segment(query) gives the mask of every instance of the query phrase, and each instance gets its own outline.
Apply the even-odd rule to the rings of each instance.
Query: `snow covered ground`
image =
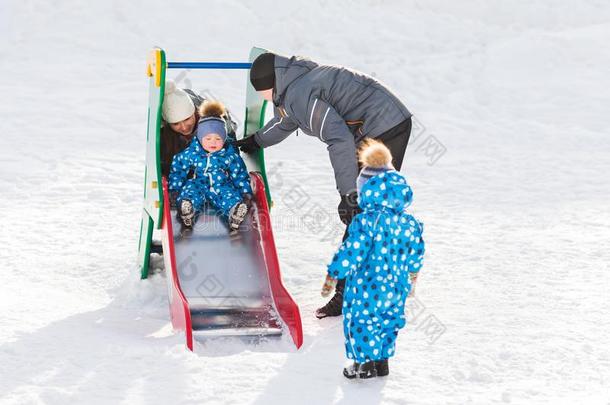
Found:
[[[0,404],[128,403],[210,403],[297,404],[362,403],[371,404],[610,403],[610,209],[610,136],[610,47],[610,5],[599,0],[531,1],[471,0],[324,2],[152,1],[0,1],[0,189],[0,267]],[[268,343],[252,348],[232,341],[203,345],[196,354],[184,350],[182,336],[171,334],[163,273],[140,282],[135,262],[141,205],[147,88],[143,61],[153,45],[165,47],[169,60],[244,61],[252,44],[289,54],[305,54],[320,62],[342,64],[373,74],[397,91],[422,124],[408,148],[405,171],[415,191],[415,214],[424,221],[428,255],[411,311],[415,320],[400,336],[390,378],[352,383],[339,374],[344,361],[340,319],[317,321],[311,313],[325,301],[319,295],[325,267],[336,246],[315,227],[321,223],[325,231],[340,228],[334,212],[337,198],[324,144],[296,135],[267,152],[275,201],[273,213],[284,282],[301,307],[306,341],[299,352],[285,352]],[[185,76],[173,71],[170,75],[198,90],[207,90],[226,101],[232,111],[243,112],[245,72],[188,72]],[[320,220],[313,226],[304,212],[317,212]],[[303,190],[306,200],[281,198]]]

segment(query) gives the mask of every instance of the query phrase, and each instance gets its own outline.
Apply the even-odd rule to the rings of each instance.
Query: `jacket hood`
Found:
[[[411,204],[413,193],[405,178],[400,173],[395,170],[391,170],[370,178],[362,187],[361,191],[358,197],[359,205],[364,211],[372,211],[386,209],[397,211],[402,211]]]
[[[290,84],[313,69],[318,66],[318,64],[304,57],[296,56],[289,58],[275,54],[275,73],[274,102],[276,105],[280,105],[287,89]]]

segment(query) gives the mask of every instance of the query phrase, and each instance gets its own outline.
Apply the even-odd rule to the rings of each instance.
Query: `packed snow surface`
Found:
[[[596,0],[359,1],[183,1],[0,1],[0,189],[0,268],[0,404],[133,403],[371,404],[606,403],[610,400],[610,208],[610,73],[610,4]],[[270,341],[251,346],[231,339],[203,343],[193,354],[184,348],[184,336],[170,330],[165,274],[158,256],[153,277],[139,281],[136,254],[142,200],[148,81],[144,73],[146,55],[155,44],[164,48],[170,61],[245,61],[253,44],[285,54],[307,55],[318,62],[345,65],[373,75],[391,87],[414,113],[417,120],[403,170],[415,192],[413,213],[425,223],[426,261],[410,309],[411,323],[400,335],[389,378],[358,382],[348,381],[340,374],[345,361],[341,319],[316,320],[312,312],[326,301],[318,294],[341,227],[335,211],[338,198],[325,146],[314,138],[296,134],[265,152],[275,204],[272,213],[284,283],[300,306],[305,338],[300,351]],[[171,71],[167,74],[182,85],[221,99],[243,121],[245,71]]]

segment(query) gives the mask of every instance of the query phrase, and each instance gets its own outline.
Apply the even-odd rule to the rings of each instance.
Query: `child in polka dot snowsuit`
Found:
[[[360,158],[363,168],[358,179],[358,202],[362,212],[355,216],[349,227],[349,235],[337,252],[328,268],[329,277],[337,279],[346,278],[343,307],[345,344],[347,357],[355,363],[344,369],[344,375],[348,378],[367,378],[389,374],[388,359],[395,354],[395,342],[399,331],[406,323],[404,309],[405,301],[411,290],[414,280],[422,265],[424,250],[424,242],[422,238],[422,225],[404,209],[412,202],[412,191],[403,176],[392,167],[390,151],[379,141],[367,141],[360,151]]]
[[[230,144],[225,144],[227,134],[225,122],[221,117],[225,108],[218,102],[209,102],[202,105],[201,112],[202,119],[198,123],[196,135],[185,150],[174,156],[169,177],[169,187],[170,191],[178,192],[177,201],[180,215],[185,226],[192,226],[193,219],[202,209],[206,201],[221,213],[229,222],[232,228],[237,228],[246,215],[252,195],[249,174],[242,159],[235,148]]]

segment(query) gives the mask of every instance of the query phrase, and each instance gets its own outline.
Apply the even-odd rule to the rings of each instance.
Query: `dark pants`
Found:
[[[409,118],[377,137],[375,139],[383,142],[387,146],[391,153],[393,158],[392,163],[397,172],[401,170],[402,165],[405,153],[410,136],[412,127],[412,122],[411,118]],[[336,287],[336,292],[343,292],[345,284],[345,278],[338,280]],[[342,240],[345,241],[348,236],[348,229],[349,225],[347,225]],[[358,160],[358,170],[360,171],[362,168]]]
[[[393,158],[392,162],[394,167],[397,171],[401,171],[402,164],[412,128],[412,120],[409,118],[396,126],[377,137],[376,139],[383,142],[389,149]]]

